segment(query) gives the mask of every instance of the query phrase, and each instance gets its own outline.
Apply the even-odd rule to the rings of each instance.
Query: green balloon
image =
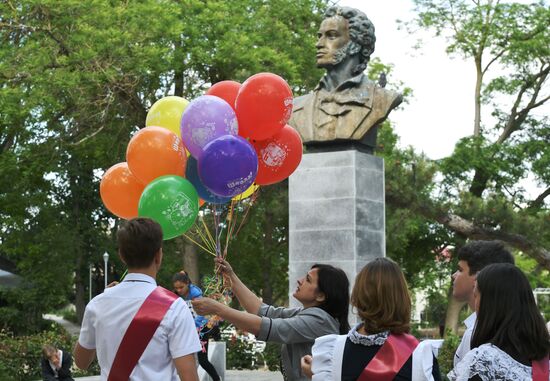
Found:
[[[199,205],[198,202],[198,195],[194,187],[189,181],[182,177],[173,175],[168,175],[157,178],[146,186],[140,198],[138,208],[138,215],[141,217],[148,217],[159,223],[162,227],[164,240],[172,239],[184,233],[193,225],[198,214]]]

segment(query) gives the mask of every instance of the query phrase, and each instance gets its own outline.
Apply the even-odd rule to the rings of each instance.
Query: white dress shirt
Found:
[[[460,343],[455,353],[453,364],[455,368],[457,365],[465,356],[470,350],[470,344],[477,317],[476,313],[474,311],[468,318],[464,320],[464,324],[466,327],[464,334]]]
[[[87,349],[96,349],[98,360],[101,370],[101,381],[107,380],[113,362],[119,346],[130,323],[148,295],[157,287],[156,281],[151,277],[140,273],[129,273],[121,283],[105,290],[103,294],[97,296],[90,301],[86,308],[80,333],[79,342],[81,346]],[[201,347],[195,328],[194,322],[188,307],[182,299],[178,299],[174,301],[164,317],[130,376],[130,381],[159,380],[180,381],[172,360],[173,359],[200,351]]]

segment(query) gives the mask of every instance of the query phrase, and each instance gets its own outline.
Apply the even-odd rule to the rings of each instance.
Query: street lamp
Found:
[[[103,255],[104,263],[104,287],[106,290],[107,286],[107,279],[108,265],[109,255],[106,251]]]

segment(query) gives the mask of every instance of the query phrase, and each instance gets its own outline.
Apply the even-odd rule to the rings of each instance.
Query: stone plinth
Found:
[[[301,164],[289,179],[289,300],[291,307],[299,304],[292,296],[296,286],[296,281],[306,273],[314,263],[325,263],[341,268],[346,272],[352,286],[356,275],[366,263],[375,258],[385,256],[385,221],[384,166],[383,159],[369,154],[354,150],[311,153],[304,154]]]

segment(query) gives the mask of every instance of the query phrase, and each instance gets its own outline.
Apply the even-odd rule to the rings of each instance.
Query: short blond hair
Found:
[[[48,359],[52,356],[57,353],[58,349],[53,346],[49,344],[47,344],[43,346],[42,351],[43,357],[46,359]]]

